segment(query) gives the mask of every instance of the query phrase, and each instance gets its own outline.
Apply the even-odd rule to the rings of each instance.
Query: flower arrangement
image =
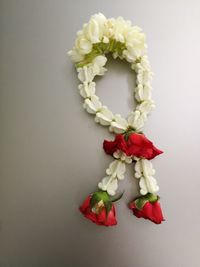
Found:
[[[159,201],[157,180],[154,177],[155,171],[150,160],[162,153],[141,131],[147,119],[148,114],[154,109],[155,105],[151,97],[152,87],[151,88],[152,73],[147,55],[147,46],[145,40],[145,35],[138,26],[132,26],[131,22],[125,20],[121,17],[107,19],[103,14],[99,13],[92,16],[89,22],[83,25],[83,29],[77,32],[77,36],[74,47],[68,53],[75,65],[81,84],[78,86],[80,93],[84,100],[83,106],[86,111],[94,116],[95,122],[103,126],[108,127],[109,131],[115,134],[115,139],[112,141],[105,140],[103,144],[104,151],[114,158],[106,171],[106,175],[98,184],[98,190],[88,196],[80,207],[81,213],[87,218],[98,225],[111,226],[117,224],[114,202],[120,199],[122,194],[117,197],[118,181],[124,179],[124,175],[126,170],[126,164],[130,164],[134,163],[135,172],[135,176],[139,181],[140,193],[141,195],[132,201],[129,206],[135,216],[139,218],[145,218],[159,225],[164,219]],[[105,74],[106,70],[105,66],[107,61],[106,55],[110,53],[116,59],[126,60],[130,65],[132,70],[136,73],[136,87],[134,91],[135,99],[137,103],[135,110],[130,113],[126,119],[119,114],[115,114],[100,102],[99,98],[95,95],[96,85],[94,81],[96,76]]]

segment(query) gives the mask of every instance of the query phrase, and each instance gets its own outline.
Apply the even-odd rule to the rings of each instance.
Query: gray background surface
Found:
[[[119,1],[81,1],[53,0],[15,1],[6,0],[0,2],[0,33],[1,37],[0,96],[0,267],[146,267],[199,267],[200,241],[200,176],[199,172],[200,128],[199,120],[200,78],[199,70],[200,54],[200,7],[199,2],[194,0],[182,1],[142,1],[127,0]],[[78,211],[78,207],[86,196],[94,190],[99,180],[104,176],[105,170],[112,159],[103,152],[102,145],[103,140],[113,137],[106,129],[94,123],[94,119],[83,110],[82,101],[77,89],[78,82],[76,73],[66,53],[73,45],[76,31],[80,29],[83,23],[88,21],[91,15],[100,11],[108,17],[121,15],[125,18],[142,27],[147,35],[150,61],[155,75],[153,83],[154,91],[153,98],[158,106],[150,117],[145,127],[145,132],[165,154],[153,160],[160,189],[161,200],[166,220],[162,225],[155,225],[147,221],[135,218],[127,208],[127,203],[138,194],[137,181],[132,177],[133,169],[130,165],[120,188],[126,190],[124,198],[117,205],[118,226],[111,228],[99,227],[83,218]],[[97,92],[103,102],[115,112],[127,115],[132,108],[132,92],[134,85],[134,79],[128,65],[110,60],[108,64],[108,72],[103,79],[98,79]]]

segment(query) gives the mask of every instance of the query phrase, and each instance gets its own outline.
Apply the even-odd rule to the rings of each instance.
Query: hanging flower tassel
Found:
[[[123,193],[122,193],[115,197],[110,197],[108,193],[106,191],[100,190],[88,196],[80,207],[79,209],[83,215],[94,223],[98,225],[109,226],[113,226],[117,224],[116,216],[115,207],[113,203],[117,201],[122,197]]]
[[[156,195],[149,193],[144,196],[137,198],[129,204],[129,208],[133,211],[133,213],[136,217],[141,218],[147,219],[155,223],[156,224],[161,224],[164,219],[161,207],[159,201],[159,197]]]
[[[148,219],[157,224],[159,224],[164,220],[161,208],[159,202],[158,203],[159,197],[155,194],[159,189],[156,179],[152,176],[155,174],[155,171],[150,160],[164,152],[154,146],[154,145],[144,134],[140,133],[136,133],[132,130],[128,130],[125,134],[117,134],[114,141],[110,141],[104,140],[103,147],[106,153],[115,156],[116,153],[119,153],[119,151],[128,157],[135,161],[135,178],[139,179],[140,192],[142,196],[131,202],[129,206],[132,210],[134,215],[139,218],[144,217],[142,218]]]
[[[98,191],[88,196],[83,203],[80,208],[80,210],[85,217],[98,225],[111,226],[116,225],[117,223],[115,212],[115,207],[106,191]]]
[[[135,160],[135,177],[139,180],[140,192],[142,196],[131,202],[129,206],[132,210],[134,215],[140,218],[141,217],[148,219],[158,224],[164,220],[158,199],[159,199],[157,195],[155,195],[159,188],[154,177],[155,171],[152,166],[150,160],[163,152],[155,147],[151,141],[146,138],[143,134],[134,132],[132,129],[123,134],[117,134],[114,141],[110,141],[104,140],[103,147],[106,153],[112,155],[114,159],[106,170],[106,175],[98,184],[99,190],[88,196],[80,207],[79,209],[85,217],[98,225],[108,226],[112,226],[117,224],[114,202],[120,199],[122,195],[115,197],[118,186],[118,180],[123,180],[126,169],[126,164],[130,164]]]

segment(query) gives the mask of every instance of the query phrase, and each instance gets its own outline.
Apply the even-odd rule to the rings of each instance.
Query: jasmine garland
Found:
[[[152,73],[147,55],[147,46],[145,40],[145,35],[140,28],[136,26],[132,26],[130,21],[125,21],[122,17],[107,19],[103,14],[99,13],[92,16],[89,22],[83,25],[83,29],[77,33],[77,37],[75,41],[75,46],[68,53],[75,65],[78,74],[78,78],[81,82],[78,87],[81,95],[84,100],[83,106],[86,111],[94,116],[95,122],[103,126],[108,127],[109,131],[116,134],[114,141],[105,141],[103,146],[106,153],[114,157],[114,161],[110,163],[109,167],[106,171],[106,175],[98,185],[99,190],[88,196],[79,210],[93,222],[99,225],[109,226],[118,224],[115,217],[115,208],[113,203],[120,197],[114,197],[118,188],[118,180],[123,180],[127,164],[135,163],[135,176],[139,181],[140,193],[142,196],[131,202],[130,207],[138,218],[142,217],[150,220],[156,223],[160,223],[164,220],[159,202],[159,198],[156,194],[159,188],[154,177],[155,173],[150,160],[163,152],[156,148],[151,141],[147,139],[141,131],[145,123],[150,112],[154,109],[155,105],[151,97],[152,86],[151,88]],[[96,88],[95,77],[104,75],[107,69],[105,67],[107,60],[106,55],[110,53],[114,59],[119,58],[128,62],[131,68],[136,73],[136,87],[134,91],[135,99],[137,103],[136,108],[125,118],[118,114],[114,114],[109,108],[103,105],[95,93]]]

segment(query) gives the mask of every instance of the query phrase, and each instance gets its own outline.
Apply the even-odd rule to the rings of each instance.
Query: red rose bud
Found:
[[[107,154],[112,155],[116,150],[120,150],[124,152],[127,156],[135,156],[140,158],[144,158],[149,160],[164,152],[155,147],[151,141],[147,139],[145,135],[143,134],[136,133],[132,132],[134,133],[129,133],[124,135],[120,134],[116,135],[115,139],[114,141],[110,141],[104,140],[103,146],[104,150]]]
[[[158,196],[148,193],[148,194],[142,197],[138,198],[129,204],[129,208],[132,210],[134,215],[139,218],[142,218],[150,220],[156,224],[161,224],[162,221],[164,221],[164,219],[159,201],[157,200],[159,199]]]
[[[115,209],[114,205],[110,200],[110,198],[106,191],[98,191],[88,196],[80,207],[79,209],[83,215],[94,223],[98,225],[111,226],[116,225],[117,223],[115,215]]]

